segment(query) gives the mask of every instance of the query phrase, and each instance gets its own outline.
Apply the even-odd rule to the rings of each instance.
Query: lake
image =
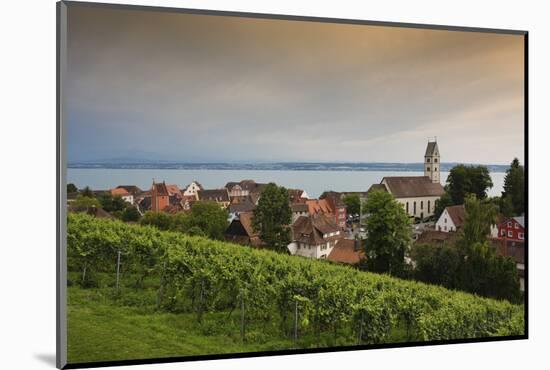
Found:
[[[422,176],[423,172],[407,171],[350,171],[260,170],[217,170],[207,169],[203,170],[177,169],[123,169],[93,168],[67,168],[67,183],[74,183],[79,189],[88,186],[95,190],[101,190],[113,188],[119,185],[135,185],[144,190],[150,188],[153,180],[160,182],[164,181],[168,184],[176,184],[180,187],[184,187],[192,181],[197,180],[206,188],[223,188],[228,181],[239,181],[245,179],[252,179],[259,183],[273,182],[288,188],[297,188],[305,190],[311,198],[318,198],[325,190],[342,191],[366,191],[372,184],[379,183],[384,176]],[[491,172],[491,176],[494,186],[489,191],[489,196],[500,196],[503,188],[505,172]],[[449,172],[441,172],[441,180],[444,185]]]

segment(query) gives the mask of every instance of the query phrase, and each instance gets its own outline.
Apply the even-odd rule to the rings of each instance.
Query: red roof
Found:
[[[306,203],[308,207],[308,211],[311,215],[332,213],[330,207],[328,203],[325,199],[317,200],[318,199],[315,199],[311,200],[306,200]]]
[[[110,190],[111,195],[116,196],[125,196],[129,195],[129,193],[126,189],[122,188],[115,188]]]
[[[153,187],[156,191],[158,196],[168,196],[169,194],[166,184],[164,182],[162,183],[153,183]]]
[[[347,239],[343,239],[338,241],[333,249],[327,258],[329,260],[340,263],[352,264],[353,265],[358,264],[365,256],[362,248],[355,249],[355,240]]]

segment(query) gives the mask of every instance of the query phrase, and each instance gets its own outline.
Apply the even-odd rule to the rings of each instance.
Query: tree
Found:
[[[74,202],[72,204],[73,207],[78,210],[82,211],[86,211],[91,208],[98,208],[102,206],[96,198],[80,195],[78,195]]]
[[[289,199],[288,192],[284,187],[279,187],[273,183],[269,183],[262,189],[260,198],[257,206],[254,210],[253,219],[253,227],[255,231],[259,233],[260,238],[264,242],[271,248],[280,252],[285,252],[290,241],[290,224],[292,215],[288,200]]]
[[[456,288],[457,272],[461,263],[461,259],[457,249],[453,244],[447,244],[439,245],[418,243],[413,246],[411,253],[411,257],[414,262],[415,266],[413,273],[413,277],[417,280],[429,283],[442,285],[448,288]]]
[[[126,222],[138,222],[141,217],[141,215],[137,209],[137,208],[133,206],[129,206],[122,211],[121,215],[121,219]]]
[[[508,216],[519,215],[525,212],[525,182],[524,167],[520,164],[518,159],[515,157],[506,173],[504,183],[504,190],[502,193],[502,197],[503,203],[502,207],[509,211],[508,207],[511,205],[513,214],[509,214]],[[504,202],[508,202],[508,204],[504,204]]]
[[[161,230],[171,230],[173,226],[173,217],[167,213],[159,212],[147,211],[140,220],[140,224],[145,225],[151,225],[156,227]]]
[[[191,212],[185,232],[189,232],[192,231],[194,235],[200,235],[201,233],[212,239],[222,240],[225,232],[229,224],[228,219],[228,214],[227,210],[223,209],[215,202],[196,202],[192,207]]]
[[[68,183],[70,184],[67,184],[67,191],[68,195],[70,193],[74,193],[78,192],[78,188],[72,183]]]
[[[361,203],[360,205],[361,200],[358,194],[351,194],[343,197],[343,201],[346,207],[346,210],[347,214],[352,215],[358,214],[360,213]]]
[[[85,197],[94,198],[94,195],[90,187],[86,186],[83,190],[81,194],[81,195]]]
[[[437,220],[441,215],[445,209],[446,207],[454,205],[454,204],[448,192],[446,191],[440,198],[435,201],[434,215]]]
[[[484,242],[491,231],[491,226],[497,223],[497,208],[494,204],[477,200],[474,195],[470,194],[465,198],[465,218],[463,227],[461,231],[461,243],[465,246],[472,245],[475,243]]]
[[[390,193],[378,191],[370,193],[365,206],[365,211],[369,216],[366,221],[366,231],[367,235],[365,252],[366,250],[366,265],[369,270],[377,272],[385,272],[398,276],[404,273],[405,269],[405,254],[411,242],[411,235],[410,220],[407,213],[402,206]]]
[[[119,196],[112,196],[109,192],[105,192],[100,194],[97,198],[101,204],[102,208],[109,212],[121,212],[125,210],[129,205],[126,201]]]
[[[486,166],[472,166],[458,165],[452,168],[447,179],[446,191],[455,205],[463,204],[465,196],[470,193],[475,195],[479,199],[485,199],[487,196],[487,190],[493,186],[489,171]]]

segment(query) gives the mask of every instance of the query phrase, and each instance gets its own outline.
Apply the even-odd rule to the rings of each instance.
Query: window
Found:
[[[423,201],[421,201],[420,204],[420,209],[423,210]]]
[[[524,233],[520,232],[518,234],[518,238],[522,240],[524,239]]]
[[[444,226],[444,230],[447,231],[447,226]]]
[[[409,204],[410,203],[406,202],[406,212],[409,213]]]
[[[437,171],[437,167],[434,167],[434,171]]]
[[[429,214],[430,211],[430,200],[428,200],[427,203],[427,210]]]
[[[447,218],[444,218],[444,222],[446,225],[447,221]]]
[[[416,201],[414,201],[413,204],[413,214],[416,214]]]
[[[519,229],[519,224],[517,223],[514,224],[515,229]]]
[[[426,171],[430,172],[428,171],[430,171],[430,167],[426,167]]]
[[[430,163],[430,158],[427,158],[427,163]]]
[[[434,163],[437,163],[438,161],[438,159],[436,158],[434,158]]]
[[[508,228],[511,228],[512,226],[512,222],[508,222],[507,225]]]
[[[508,237],[513,237],[513,231],[508,231]]]
[[[506,234],[505,230],[503,228],[501,231],[501,236],[503,236],[503,238]]]

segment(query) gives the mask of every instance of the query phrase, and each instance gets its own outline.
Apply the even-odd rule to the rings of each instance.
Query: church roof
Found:
[[[428,144],[426,150],[425,157],[435,155],[438,150],[437,142],[428,142]]]
[[[382,179],[382,183],[386,183],[389,191],[397,198],[417,197],[426,196],[442,196],[444,193],[444,187],[439,183],[433,183],[428,176],[397,176],[395,177],[385,177]]]

